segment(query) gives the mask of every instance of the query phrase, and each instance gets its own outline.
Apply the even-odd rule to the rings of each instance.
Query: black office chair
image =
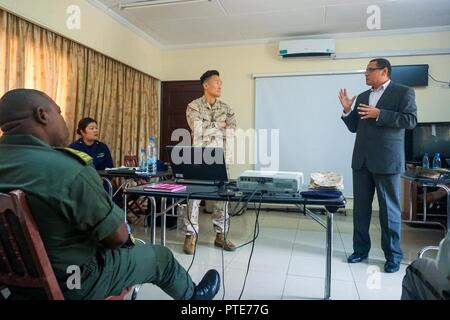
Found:
[[[439,247],[437,246],[428,246],[423,248],[419,251],[418,256],[418,258],[421,259],[423,258],[425,254],[429,251],[434,251],[438,252],[439,251]]]

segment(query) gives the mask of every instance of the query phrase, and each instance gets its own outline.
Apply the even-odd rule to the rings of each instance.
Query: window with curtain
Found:
[[[86,47],[0,9],[0,96],[14,88],[30,88],[42,91],[54,99],[61,108],[71,134],[71,142],[77,139],[76,128],[78,121],[84,117],[91,117],[97,120],[100,130],[100,140],[109,146],[116,165],[121,165],[125,154],[138,155],[139,148],[145,146],[150,135],[157,137],[159,132],[158,113],[158,80]]]

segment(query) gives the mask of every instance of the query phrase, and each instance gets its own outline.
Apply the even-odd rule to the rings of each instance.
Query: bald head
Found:
[[[54,102],[44,93],[36,90],[26,89],[16,89],[8,92],[0,99],[0,126],[5,133],[19,124],[23,121],[32,118],[35,111],[38,107],[40,107],[48,109]]]
[[[32,135],[53,146],[64,146],[68,137],[68,132],[66,124],[60,114],[60,109],[54,101],[47,95],[41,91],[29,89],[17,89],[7,92],[0,100],[0,127],[5,135]]]

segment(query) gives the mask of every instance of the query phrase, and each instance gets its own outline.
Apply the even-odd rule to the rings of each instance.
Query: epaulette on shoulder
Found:
[[[55,150],[57,150],[66,154],[76,159],[84,165],[88,165],[92,163],[93,159],[92,157],[85,153],[81,151],[67,147],[65,148],[55,148]]]

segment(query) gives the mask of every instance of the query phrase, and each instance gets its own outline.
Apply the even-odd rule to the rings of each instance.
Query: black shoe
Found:
[[[395,262],[391,261],[386,261],[386,262],[384,266],[384,271],[387,273],[394,273],[398,271],[399,271],[400,267],[400,263]]]
[[[220,288],[220,277],[219,273],[215,270],[209,270],[204,276],[198,285],[194,288],[194,293],[190,300],[212,300],[218,292]]]
[[[365,258],[366,260],[368,256],[367,254],[363,255],[357,254],[358,253],[353,253],[347,258],[347,262],[350,263],[358,263],[364,260]]]

